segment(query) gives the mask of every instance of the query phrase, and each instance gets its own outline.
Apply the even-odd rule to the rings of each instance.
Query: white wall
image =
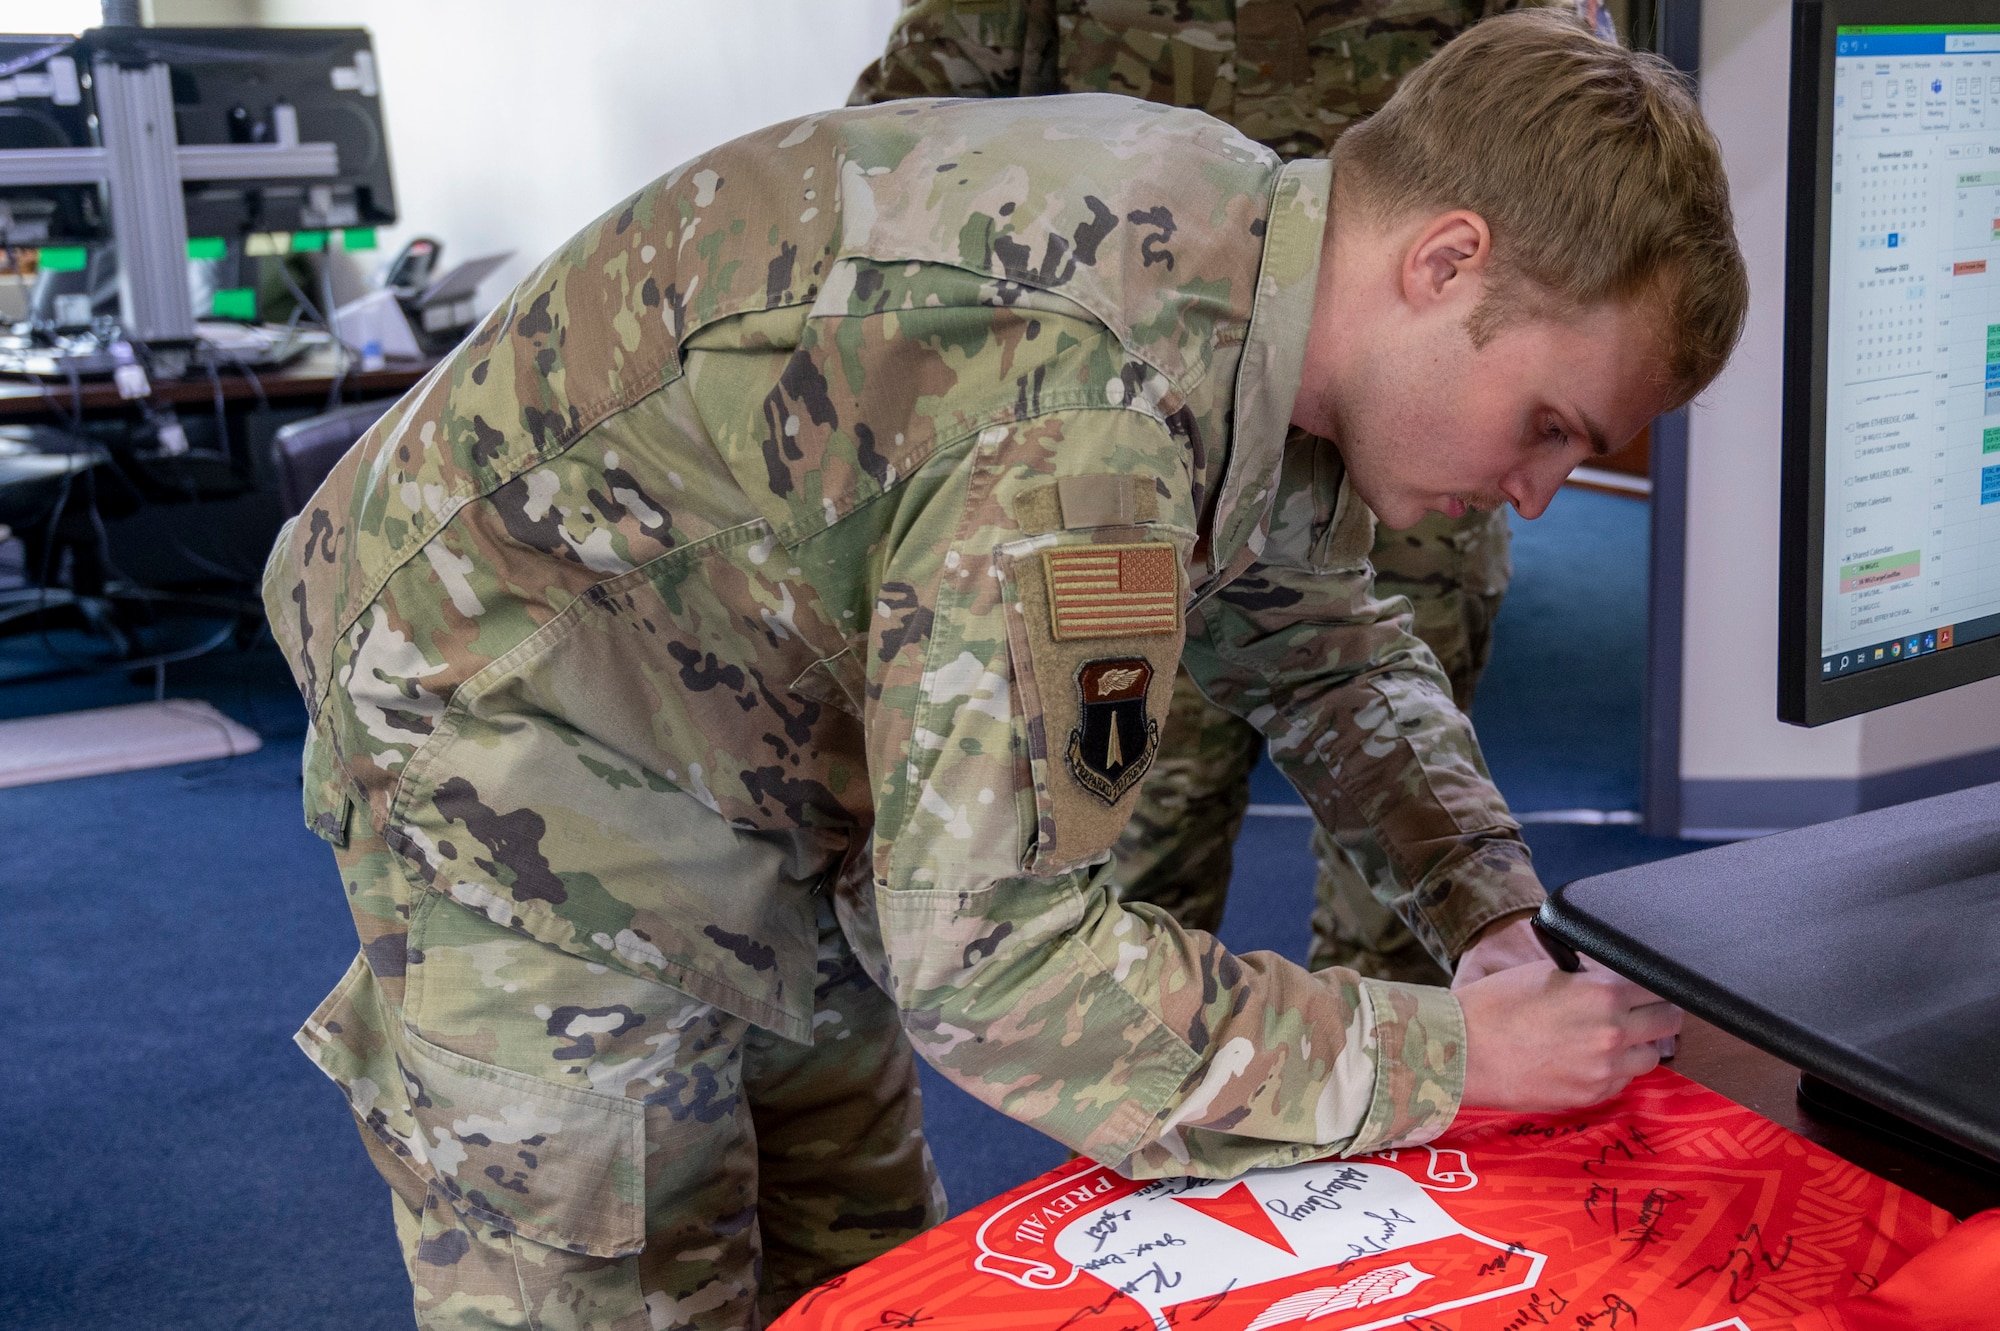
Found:
[[[1787,0],[1705,0],[1702,18],[1702,94],[1705,111],[1722,145],[1752,288],[1752,308],[1743,342],[1729,368],[1697,403],[1691,419],[1681,771],[1684,779],[1737,781],[1858,778],[2000,747],[2000,681],[1990,681],[1808,731],[1775,720],[1778,526],[1781,443],[1785,188],[1790,8]]]
[[[275,25],[365,26],[371,30],[379,63],[402,224],[383,235],[384,258],[412,234],[431,234],[446,243],[446,264],[507,248],[518,253],[481,291],[495,301],[547,254],[612,204],[689,157],[756,128],[842,103],[861,68],[882,50],[898,0],[568,0],[257,0],[263,22]]]
[[[157,27],[192,26],[250,26],[258,23],[258,0],[141,0],[142,17],[147,25]]]

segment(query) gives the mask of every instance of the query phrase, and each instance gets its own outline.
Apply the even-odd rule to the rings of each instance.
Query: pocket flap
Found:
[[[316,724],[308,729],[302,760],[302,797],[305,821],[309,830],[336,847],[346,846],[352,811],[352,795],[338,763],[335,748]]]
[[[639,1102],[551,1082],[465,1057],[424,1040],[387,1013],[364,961],[358,957],[345,978],[301,1030],[296,1041],[346,1092],[353,1110],[393,1151],[466,1215],[542,1244],[601,1257],[617,1257],[640,1251],[644,1237],[644,1108]]]
[[[827,705],[856,718],[863,716],[866,688],[865,669],[853,649],[849,648],[833,656],[818,660],[789,685],[789,691],[802,697]]]
[[[1351,482],[1343,478],[1332,518],[1314,561],[1317,571],[1342,572],[1357,570],[1367,564],[1375,543],[1378,519],[1354,490]]]

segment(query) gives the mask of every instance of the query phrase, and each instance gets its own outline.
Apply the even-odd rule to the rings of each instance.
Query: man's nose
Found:
[[[1502,491],[1522,518],[1532,520],[1541,517],[1572,468],[1566,463],[1558,467],[1554,466],[1520,470],[1510,475],[1501,486]]]

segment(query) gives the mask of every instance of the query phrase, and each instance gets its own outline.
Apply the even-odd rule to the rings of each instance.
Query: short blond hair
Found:
[[[1470,332],[1478,345],[1518,318],[1559,316],[1609,302],[1643,300],[1659,310],[1670,400],[1679,406],[1719,374],[1741,333],[1749,286],[1734,231],[1721,153],[1687,80],[1663,60],[1600,40],[1565,12],[1539,8],[1502,14],[1478,23],[1409,75],[1381,111],[1345,132],[1333,149],[1340,204],[1386,224],[1414,213],[1469,209],[1485,219],[1493,237],[1493,289],[1471,317]]]

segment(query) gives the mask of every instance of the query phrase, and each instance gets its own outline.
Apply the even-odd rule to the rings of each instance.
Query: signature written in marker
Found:
[[[1363,1215],[1377,1222],[1376,1230],[1366,1235],[1358,1242],[1350,1241],[1347,1246],[1350,1255],[1336,1265],[1335,1270],[1340,1271],[1361,1258],[1375,1256],[1390,1251],[1392,1246],[1390,1242],[1403,1226],[1412,1225],[1415,1221],[1392,1207],[1385,1216],[1374,1211],[1365,1211]]]
[[[1601,1310],[1577,1313],[1574,1320],[1580,1331],[1586,1331],[1602,1323],[1606,1328],[1637,1327],[1639,1318],[1637,1309],[1623,1298],[1615,1294],[1604,1296]]]
[[[1641,1201],[1637,1221],[1620,1233],[1621,1241],[1631,1246],[1624,1260],[1629,1261],[1636,1258],[1649,1247],[1662,1240],[1658,1232],[1665,1219],[1669,1206],[1684,1199],[1681,1193],[1656,1187],[1650,1190]]]
[[[1793,1242],[1788,1234],[1775,1252],[1766,1244],[1759,1225],[1754,1223],[1736,1236],[1737,1244],[1721,1262],[1706,1265],[1679,1282],[1675,1288],[1684,1288],[1706,1275],[1728,1276],[1731,1303],[1739,1303],[1748,1298],[1765,1276],[1783,1269],[1791,1254]]]
[[[1594,1182],[1583,1200],[1583,1210],[1595,1220],[1604,1220],[1608,1214],[1610,1226],[1615,1231],[1622,1226],[1619,1209],[1619,1189]]]
[[[1509,1242],[1500,1255],[1482,1264],[1478,1269],[1476,1275],[1483,1276],[1500,1273],[1507,1270],[1514,1256],[1523,1254],[1528,1250],[1518,1242]]]
[[[1158,1238],[1142,1242],[1131,1248],[1104,1254],[1081,1263],[1079,1269],[1092,1272],[1096,1272],[1107,1266],[1124,1266],[1128,1259],[1135,1259],[1149,1252],[1165,1248],[1186,1247],[1186,1241],[1169,1233],[1162,1233]]]
[[[1277,1198],[1266,1202],[1267,1209],[1287,1219],[1300,1220],[1320,1211],[1337,1211],[1342,1209],[1342,1204],[1335,1195],[1342,1192],[1361,1191],[1367,1183],[1366,1176],[1352,1166],[1344,1168],[1331,1178],[1323,1181],[1309,1181],[1304,1185],[1309,1196],[1300,1200]]]
[[[1156,1295],[1178,1286],[1183,1278],[1178,1270],[1170,1275],[1157,1260],[1149,1270],[1118,1286],[1121,1293],[1134,1294],[1143,1286],[1151,1284],[1147,1292]]]
[[[1117,1232],[1120,1222],[1129,1220],[1131,1212],[1127,1209],[1123,1211],[1107,1210],[1095,1221],[1086,1227],[1085,1234],[1096,1241],[1095,1251],[1102,1251],[1106,1241]]]
[[[814,1290],[800,1303],[796,1306],[799,1312],[803,1313],[822,1297],[837,1290],[846,1284],[848,1279],[848,1275],[841,1275],[823,1284]]]
[[[1657,1155],[1658,1151],[1646,1136],[1644,1129],[1637,1125],[1628,1125],[1623,1136],[1602,1147],[1595,1156],[1582,1161],[1579,1167],[1585,1174],[1594,1174],[1597,1168],[1615,1160],[1636,1161],[1639,1157],[1635,1147],[1649,1155]]]
[[[1588,1122],[1547,1125],[1527,1120],[1508,1129],[1508,1136],[1517,1139],[1533,1137],[1545,1141],[1550,1141],[1587,1132],[1595,1125]]]
[[[1525,1331],[1528,1327],[1552,1325],[1554,1318],[1561,1315],[1570,1305],[1570,1299],[1552,1290],[1545,1294],[1539,1292],[1532,1295],[1527,1303],[1516,1308],[1512,1316],[1501,1325],[1501,1331]]]

